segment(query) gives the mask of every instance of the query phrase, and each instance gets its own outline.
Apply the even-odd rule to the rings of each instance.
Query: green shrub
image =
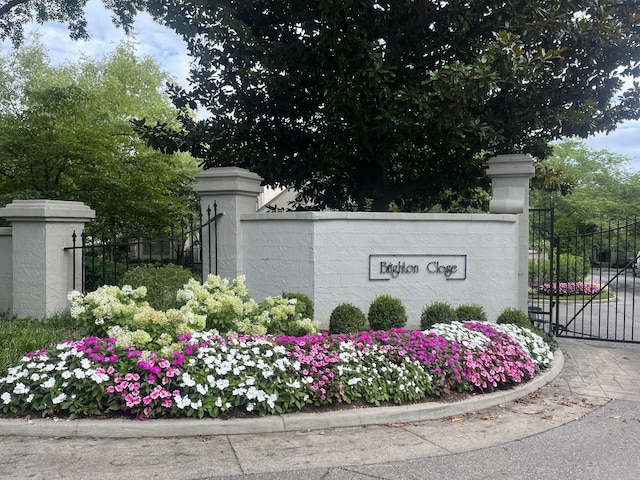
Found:
[[[470,321],[487,321],[487,317],[486,313],[484,309],[481,305],[475,304],[464,304],[456,307],[456,314],[457,320],[461,322]]]
[[[389,295],[379,295],[371,304],[368,313],[368,320],[370,328],[374,330],[387,330],[391,328],[401,328],[405,326],[408,320],[406,310],[400,299]]]
[[[163,311],[173,308],[177,305],[176,296],[177,291],[183,287],[192,278],[192,273],[188,270],[172,264],[161,266],[147,265],[136,267],[127,271],[123,277],[123,285],[131,285],[134,289],[143,286],[147,287],[147,294],[146,298],[150,305],[157,310]]]
[[[178,291],[177,298],[180,303],[181,311],[185,310],[206,317],[206,329],[214,329],[221,333],[234,332],[250,334],[282,334],[296,336],[315,333],[319,330],[316,322],[303,316],[296,308],[300,308],[297,299],[281,297],[267,297],[259,304],[251,298],[244,283],[244,276],[240,276],[233,280],[223,279],[215,275],[209,275],[203,285],[193,278],[182,288]]]
[[[547,344],[551,350],[555,350],[560,347],[556,339],[550,335],[543,329],[534,326],[529,327],[533,332],[541,337]]]
[[[553,264],[553,272],[551,271],[552,265],[548,259],[533,260],[529,260],[529,282],[530,286],[535,287],[541,284],[550,283],[553,276],[555,282],[582,282],[589,273],[591,268],[590,262],[585,256],[576,256],[569,254],[561,254],[560,257],[559,271],[558,271],[555,257]],[[557,274],[559,278],[555,278]]]
[[[93,291],[104,285],[122,285],[122,280],[124,275],[127,270],[127,264],[123,262],[116,262],[100,259],[94,259],[90,256],[85,258],[85,287],[86,291]]]
[[[424,307],[421,316],[420,322],[422,330],[430,329],[432,326],[438,323],[451,323],[457,320],[456,310],[448,303],[444,302],[433,302],[433,303]]]
[[[367,319],[362,310],[356,306],[349,303],[341,303],[331,313],[329,321],[329,333],[357,333],[366,329]]]
[[[283,298],[290,299],[297,299],[296,307],[296,311],[301,314],[303,318],[307,318],[313,321],[314,315],[314,303],[312,299],[306,294],[298,292],[291,292],[287,293],[283,293]]]
[[[83,322],[72,318],[68,312],[64,312],[45,320],[29,318],[15,318],[5,313],[0,313],[0,377],[4,376],[10,366],[15,365],[26,353],[38,350],[49,345],[54,345],[66,339],[77,339],[94,334]]]
[[[541,337],[547,344],[552,351],[560,347],[557,340],[550,335],[543,329],[533,325],[528,314],[521,309],[512,307],[504,309],[498,317],[497,320],[497,324],[512,324],[523,328],[527,328]]]
[[[532,324],[528,314],[521,309],[514,307],[506,307],[500,314],[497,319],[497,324],[512,324],[520,327],[532,329]]]

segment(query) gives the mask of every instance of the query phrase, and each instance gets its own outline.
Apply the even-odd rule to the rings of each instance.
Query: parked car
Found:
[[[632,265],[632,269],[634,277],[636,277],[640,276],[640,250],[636,255],[633,261]]]

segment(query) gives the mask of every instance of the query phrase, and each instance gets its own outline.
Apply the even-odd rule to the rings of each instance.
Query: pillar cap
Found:
[[[0,217],[3,217],[12,222],[20,221],[25,222],[39,222],[43,221],[62,222],[89,221],[96,217],[96,212],[81,202],[40,199],[34,200],[15,200],[4,208],[0,208]]]
[[[528,154],[506,154],[502,155],[497,155],[489,159],[487,163],[488,167],[486,171],[487,175],[491,178],[506,177],[511,177],[532,178],[535,174],[534,159]]]
[[[196,183],[193,190],[202,195],[219,195],[228,194],[250,196],[255,197],[264,191],[261,185],[263,178],[255,173],[243,168],[235,167],[217,167],[202,171],[196,175]]]

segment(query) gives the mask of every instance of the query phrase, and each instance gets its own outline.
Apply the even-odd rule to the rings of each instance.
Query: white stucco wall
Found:
[[[0,227],[0,312],[11,312],[13,286],[12,263],[12,231],[11,227]]]
[[[517,214],[426,214],[331,212],[296,212],[292,213],[241,214],[243,264],[242,271],[246,276],[247,287],[256,300],[290,291],[307,293],[315,302],[316,319],[327,328],[330,313],[341,302],[354,303],[366,313],[371,302],[377,295],[388,294],[401,298],[409,316],[408,327],[419,328],[421,310],[424,306],[435,301],[445,301],[454,306],[475,302],[484,306],[490,319],[495,319],[504,307],[517,306],[518,244]],[[389,280],[372,280],[370,274],[370,255],[402,255],[389,260],[418,265],[419,271],[411,274],[401,274]],[[466,261],[466,279],[447,280],[444,275],[427,273],[427,263],[431,261],[447,261],[448,257],[455,263]]]

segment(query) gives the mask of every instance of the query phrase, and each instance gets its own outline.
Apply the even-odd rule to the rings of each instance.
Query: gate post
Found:
[[[222,215],[216,222],[216,230],[218,230],[216,251],[218,256],[217,261],[219,276],[231,279],[235,278],[242,273],[243,264],[242,253],[243,242],[240,221],[240,215],[246,213],[256,213],[257,196],[264,190],[260,184],[263,179],[258,175],[245,169],[237,167],[219,167],[205,170],[197,174],[194,189],[200,196],[203,218],[207,218],[207,208],[212,206],[216,203],[218,213]],[[211,249],[203,248],[203,278],[212,273],[209,269]],[[203,230],[203,245],[209,245],[208,232]]]
[[[488,160],[487,176],[492,180],[492,199],[490,203],[490,213],[497,214],[518,214],[518,244],[517,265],[513,265],[517,272],[518,286],[518,303],[517,307],[527,312],[528,308],[528,260],[529,238],[529,220],[528,216],[529,202],[529,181],[535,174],[534,160],[529,154],[510,154],[506,155],[498,155]]]
[[[12,303],[12,312],[22,317],[47,318],[68,308],[67,296],[73,285],[72,255],[82,255],[81,250],[63,250],[71,244],[73,231],[81,232],[87,222],[95,217],[95,211],[80,202],[49,200],[16,200],[0,210],[0,216],[6,218],[12,225],[12,276],[13,280]],[[81,268],[76,268],[76,285],[81,281]],[[79,258],[75,265],[81,265]]]

